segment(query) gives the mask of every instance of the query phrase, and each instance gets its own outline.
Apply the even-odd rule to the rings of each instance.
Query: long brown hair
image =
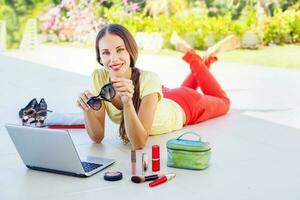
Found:
[[[138,112],[140,106],[141,100],[139,96],[140,96],[140,84],[139,79],[140,77],[140,73],[139,69],[135,67],[135,65],[138,55],[138,48],[135,40],[132,35],[126,28],[121,25],[117,24],[109,24],[101,29],[98,34],[96,38],[96,58],[99,64],[103,65],[101,61],[99,47],[99,41],[107,34],[113,34],[118,36],[124,41],[126,49],[128,52],[130,56],[130,66],[132,69],[131,79],[133,83],[134,87],[133,102],[136,112]],[[121,138],[124,143],[128,143],[130,141],[129,140],[126,134],[125,126],[124,122],[123,111],[122,112],[122,116],[120,125],[119,130],[119,134]]]

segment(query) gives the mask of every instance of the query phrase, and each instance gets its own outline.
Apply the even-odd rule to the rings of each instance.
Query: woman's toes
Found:
[[[214,57],[218,54],[222,52],[223,52],[235,49],[240,47],[240,41],[238,37],[234,35],[230,35],[220,41],[214,45],[208,48],[204,54],[204,60],[206,60],[210,57]]]

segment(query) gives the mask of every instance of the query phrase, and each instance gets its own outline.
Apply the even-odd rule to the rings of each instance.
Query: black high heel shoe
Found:
[[[38,127],[44,127],[44,120],[46,119],[47,113],[48,112],[52,112],[51,110],[47,110],[47,104],[44,98],[42,98],[36,107],[35,112],[36,110],[35,117],[35,126]]]
[[[36,99],[37,98],[35,98],[31,100],[25,107],[20,109],[19,112],[19,116],[21,119],[24,115],[25,114],[30,112],[36,107],[38,103]]]
[[[31,100],[25,107],[20,109],[19,112],[19,116],[21,120],[22,118],[22,125],[27,125],[35,121],[35,110],[38,104],[36,98],[35,98]]]

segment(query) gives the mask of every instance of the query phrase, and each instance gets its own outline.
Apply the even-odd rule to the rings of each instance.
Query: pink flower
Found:
[[[76,0],[62,0],[61,3],[54,7],[51,7],[41,14],[39,18],[41,23],[41,30],[46,33],[55,33],[61,41],[72,41],[74,40],[83,41],[94,37],[94,35],[103,24],[104,23],[101,18],[97,19],[94,14],[92,9],[92,5],[96,0],[87,1],[81,0],[78,4]],[[64,12],[60,12],[63,8]]]

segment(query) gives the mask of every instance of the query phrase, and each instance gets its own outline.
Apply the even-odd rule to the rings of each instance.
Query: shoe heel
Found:
[[[47,118],[43,116],[39,116],[35,118],[36,122],[35,120],[35,126],[40,128],[46,126],[44,124],[44,120]]]
[[[36,122],[35,115],[35,114],[31,115],[26,115],[22,117],[22,125],[25,126],[31,126],[29,125],[33,123]]]

